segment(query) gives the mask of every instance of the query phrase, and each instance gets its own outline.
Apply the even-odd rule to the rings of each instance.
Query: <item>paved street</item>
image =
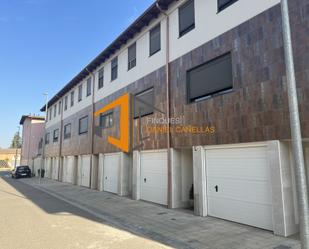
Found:
[[[296,240],[275,236],[271,232],[210,217],[198,217],[189,212],[169,209],[141,201],[136,201],[104,192],[101,192],[46,179],[45,178],[39,186],[37,178],[13,180],[4,175],[0,182],[0,205],[1,217],[5,218],[0,222],[1,235],[0,244],[6,246],[1,248],[142,248],[163,248],[167,245],[176,248],[235,249],[300,249],[299,242]],[[11,240],[18,234],[18,240]]]
[[[90,214],[62,201],[23,183],[19,180],[16,180],[6,177],[7,173],[1,172],[2,177],[0,180],[0,248],[3,249],[51,249],[55,248],[59,249],[74,248],[135,248],[169,248],[161,244],[113,227],[107,224],[102,220]]]

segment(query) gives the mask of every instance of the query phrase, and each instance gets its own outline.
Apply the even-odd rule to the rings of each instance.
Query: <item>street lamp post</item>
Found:
[[[299,115],[295,72],[294,63],[291,34],[289,15],[288,0],[281,0],[282,21],[283,29],[283,35],[286,67],[287,83],[290,118],[291,135],[292,141],[293,153],[295,164],[295,175],[297,188],[298,202],[299,214],[300,230],[302,249],[309,249],[309,214],[308,193],[308,189],[305,169],[303,152],[300,121]]]
[[[45,108],[45,129],[43,130],[46,130],[46,126],[48,111],[47,113],[48,107],[48,93],[44,93],[45,97],[46,97]],[[46,138],[46,134],[44,133],[43,139],[42,156],[43,161],[44,159],[44,165],[45,163],[45,152]],[[39,179],[39,183],[41,184],[42,168],[42,163],[41,161],[40,168]]]

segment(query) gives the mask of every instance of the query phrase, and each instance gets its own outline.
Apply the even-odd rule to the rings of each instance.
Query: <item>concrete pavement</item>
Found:
[[[299,241],[291,239],[275,236],[271,232],[247,226],[210,217],[198,217],[189,212],[167,209],[163,207],[141,201],[134,201],[130,199],[117,196],[109,193],[96,191],[81,187],[75,186],[46,179],[43,180],[41,185],[38,184],[38,179],[22,179],[18,181],[42,190],[49,194],[86,211],[91,214],[104,220],[104,223],[156,241],[177,248],[194,248],[219,249],[300,249]],[[149,248],[145,246],[141,248]]]
[[[91,249],[98,248],[129,248],[133,249],[142,248],[169,248],[161,244],[112,226],[103,220],[63,201],[22,182],[23,181],[8,178],[6,173],[1,172],[0,185],[0,249],[58,249],[87,248]]]

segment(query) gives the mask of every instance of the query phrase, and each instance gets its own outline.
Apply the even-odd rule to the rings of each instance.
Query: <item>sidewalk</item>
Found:
[[[37,178],[32,178],[19,180],[30,185],[78,207],[85,210],[101,219],[106,223],[118,228],[125,230],[138,235],[146,237],[176,248],[234,249],[300,249],[300,245],[299,241],[276,236],[270,232],[251,227],[210,217],[199,217],[183,211],[167,209],[163,207],[141,201],[135,201],[128,198],[120,197],[109,193],[92,190],[43,178],[40,186]]]

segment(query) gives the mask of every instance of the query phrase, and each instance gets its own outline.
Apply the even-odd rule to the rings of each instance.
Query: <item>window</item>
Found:
[[[210,61],[191,70],[187,72],[187,90],[189,103],[202,98],[208,97],[216,94],[224,92],[233,88],[233,83],[232,66],[231,55],[230,53]]]
[[[91,94],[91,84],[92,86],[91,81],[92,78],[91,77],[87,79],[87,96],[90,96]]]
[[[136,43],[132,44],[128,49],[128,70],[129,70],[136,66]]]
[[[82,99],[82,95],[83,85],[81,85],[83,84],[79,85],[78,90],[78,101],[80,102]]]
[[[101,89],[103,87],[104,83],[104,68],[103,68],[99,70],[98,75],[98,89]]]
[[[134,104],[134,118],[142,117],[148,115],[153,114],[154,110],[153,111],[154,103],[154,92],[153,88],[147,90],[142,92],[135,95]]]
[[[160,31],[161,27],[159,23],[158,25],[154,27],[154,28],[150,30],[150,56],[151,56],[159,51],[160,51],[161,47],[161,33]]]
[[[83,134],[88,132],[88,116],[86,116],[80,119],[79,120],[79,134]]]
[[[52,109],[50,107],[49,114],[49,120],[51,120],[52,116]]]
[[[228,7],[234,3],[238,1],[239,0],[218,0],[218,12],[222,11],[223,10]]]
[[[55,105],[54,108],[54,117],[56,117],[57,111],[57,105]]]
[[[50,140],[49,139],[50,137],[50,133],[46,133],[45,136],[45,144],[49,144]]]
[[[58,142],[59,136],[59,129],[55,129],[57,130],[54,130],[53,135],[53,140],[54,144],[56,142]]]
[[[64,139],[67,139],[71,137],[71,123],[67,124],[64,126]]]
[[[43,145],[43,138],[41,138],[39,142],[38,147],[39,150],[42,149]]]
[[[62,114],[61,113],[61,110],[62,102],[60,101],[58,105],[58,115]]]
[[[65,96],[64,105],[64,110],[67,110],[68,106],[68,96]]]
[[[113,113],[112,112],[105,114],[101,114],[100,117],[100,127],[104,129],[108,128],[113,126]]]
[[[71,94],[71,108],[74,104],[74,91],[72,91]]]
[[[111,62],[111,81],[115,80],[116,78],[117,80],[118,72],[118,57],[115,57]]]
[[[195,28],[195,24],[194,5],[194,0],[189,0],[179,8],[179,35],[180,37],[187,33],[193,29]]]

